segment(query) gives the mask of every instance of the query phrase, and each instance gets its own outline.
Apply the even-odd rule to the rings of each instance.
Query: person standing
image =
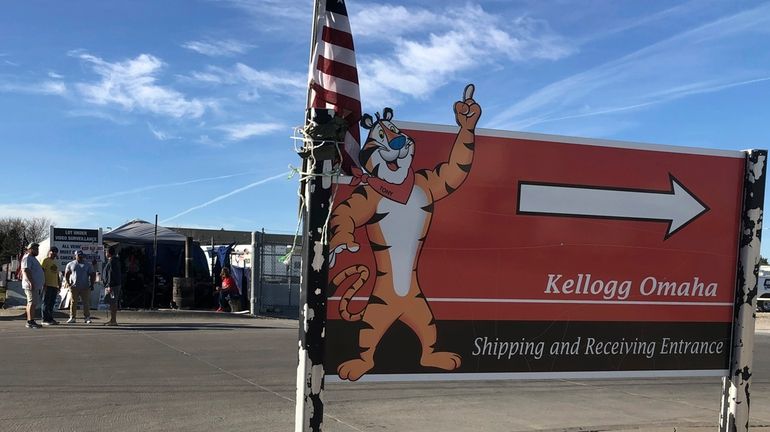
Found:
[[[103,325],[107,326],[118,326],[116,319],[121,293],[121,286],[122,274],[120,261],[116,253],[114,246],[110,246],[106,252],[107,262],[103,269],[103,282],[105,286],[105,303],[108,303],[110,307],[110,320]]]
[[[42,327],[35,322],[35,313],[44,282],[44,272],[39,262],[36,258],[39,252],[39,244],[34,242],[27,245],[26,252],[21,261],[22,277],[22,286],[27,298],[26,315],[27,313],[27,323],[25,327],[35,329]]]
[[[59,324],[53,317],[53,310],[55,301],[61,285],[61,279],[57,261],[58,253],[58,248],[54,246],[50,249],[47,257],[41,263],[45,276],[42,313],[44,326],[55,325]]]
[[[94,286],[95,278],[95,273],[92,266],[84,259],[83,250],[76,250],[75,255],[76,259],[67,264],[65,270],[65,280],[70,288],[71,294],[70,317],[67,323],[75,323],[79,297],[83,304],[84,323],[91,324],[90,313],[90,296]]]

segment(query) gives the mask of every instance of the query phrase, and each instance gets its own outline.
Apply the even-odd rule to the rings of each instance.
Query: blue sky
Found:
[[[310,0],[188,0],[76,1],[9,0],[0,15],[0,146],[3,160],[0,216],[49,216],[58,226],[115,227],[134,218],[152,220],[156,212],[164,225],[294,233],[297,222],[297,178],[288,179],[289,166],[300,166],[291,137],[293,127],[301,125],[305,104],[312,4]],[[691,1],[421,1],[366,2],[347,1],[356,46],[364,112],[391,106],[400,120],[446,124],[452,121],[449,108],[467,82],[476,83],[476,97],[485,107],[479,127],[722,149],[768,148],[770,108],[770,4],[762,2]]]

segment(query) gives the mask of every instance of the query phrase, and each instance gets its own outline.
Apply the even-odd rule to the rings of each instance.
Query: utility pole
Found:
[[[743,202],[735,302],[733,322],[733,343],[730,359],[729,376],[723,378],[723,391],[719,422],[719,432],[747,432],[749,425],[750,395],[751,379],[753,372],[753,357],[756,302],[762,228],[767,160],[768,151],[764,150],[751,150],[746,152],[746,171],[744,183]]]
[[[154,232],[153,243],[153,268],[152,272],[153,276],[152,285],[152,291],[151,296],[150,309],[154,309],[155,303],[155,298],[157,287],[157,249],[158,241],[157,243],[158,221],[158,216],[156,213],[155,218]]]
[[[304,200],[303,218],[302,267],[300,294],[300,318],[295,421],[295,431],[321,431],[323,416],[324,361],[328,274],[329,268],[326,235],[326,223],[332,203],[332,170],[339,161],[339,144],[343,140],[347,127],[345,121],[332,110],[309,108],[305,132],[307,139],[300,155],[310,173],[304,173],[302,188]]]

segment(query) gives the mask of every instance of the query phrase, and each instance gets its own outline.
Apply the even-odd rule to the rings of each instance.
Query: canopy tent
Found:
[[[141,245],[149,243],[153,243],[155,236],[155,225],[145,221],[137,219],[129,222],[103,235],[103,242],[110,243],[139,244]],[[183,243],[187,240],[185,236],[165,227],[157,226],[157,238],[158,244],[174,244]]]
[[[157,279],[156,290],[156,297],[161,297],[154,304],[167,305],[171,300],[171,282],[173,278],[185,276],[185,247],[186,237],[168,228],[157,226],[157,259],[154,260],[155,225],[142,220],[133,220],[103,235],[103,241],[109,246],[117,246],[118,251],[124,271],[124,296],[131,307],[148,307],[147,291],[151,290],[153,277]],[[199,244],[195,243],[192,249],[192,277],[206,281],[211,280],[206,257]]]

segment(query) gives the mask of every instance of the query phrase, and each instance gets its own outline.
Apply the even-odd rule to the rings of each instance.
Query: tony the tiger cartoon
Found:
[[[421,347],[420,365],[452,371],[460,366],[462,359],[457,353],[436,351],[437,331],[432,311],[419,285],[418,274],[419,257],[430,227],[434,209],[434,203],[449,196],[461,186],[471,171],[475,144],[475,129],[482,109],[473,99],[474,85],[467,85],[462,100],[454,104],[455,120],[459,127],[448,161],[441,162],[432,169],[412,170],[412,160],[418,145],[392,123],[393,110],[386,108],[374,118],[364,114],[360,124],[370,131],[360,153],[360,162],[365,171],[357,170],[352,184],[359,184],[350,196],[335,207],[330,218],[330,274],[335,274],[330,284],[330,292],[334,292],[349,277],[358,278],[341,296],[339,311],[342,318],[348,321],[363,321],[358,338],[359,357],[341,363],[336,370],[340,378],[355,381],[374,367],[374,354],[384,333],[399,319],[418,336]],[[354,265],[335,273],[334,266],[337,255],[348,252],[355,253],[360,249],[359,239],[355,239],[355,229],[364,226],[374,255],[375,270],[362,265]],[[375,278],[373,290],[364,309],[356,314],[348,310],[350,300],[372,274]]]

